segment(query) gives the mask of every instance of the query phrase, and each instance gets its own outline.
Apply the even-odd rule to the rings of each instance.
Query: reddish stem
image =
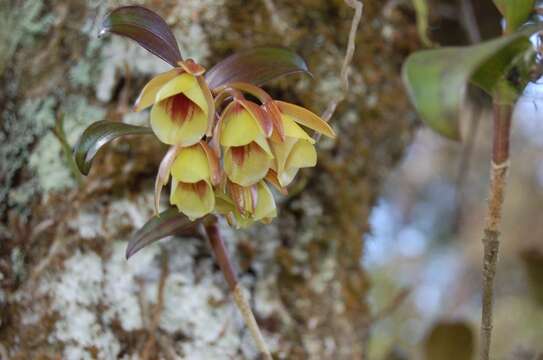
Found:
[[[487,218],[483,240],[484,249],[483,268],[483,288],[482,298],[481,337],[480,360],[488,360],[490,356],[490,351],[493,323],[494,281],[496,270],[500,242],[499,239],[499,226],[501,222],[503,204],[505,196],[506,181],[509,165],[509,151],[512,110],[512,106],[496,103],[494,105],[494,127],[491,176],[490,185],[490,192],[488,202]]]
[[[494,124],[493,147],[493,161],[495,165],[500,165],[509,160],[510,137],[510,133],[512,118],[512,106],[508,105],[494,104]]]
[[[215,256],[217,262],[220,268],[231,291],[234,291],[238,283],[238,280],[231,262],[227,254],[227,250],[225,246],[224,242],[220,234],[220,231],[217,222],[213,222],[210,224],[206,225],[206,230],[211,247]]]
[[[245,321],[246,325],[251,333],[257,347],[264,359],[269,360],[273,360],[268,348],[264,340],[252,311],[246,299],[240,286],[223,240],[221,236],[217,220],[215,219],[204,226],[212,249],[216,259],[229,287],[236,304]]]

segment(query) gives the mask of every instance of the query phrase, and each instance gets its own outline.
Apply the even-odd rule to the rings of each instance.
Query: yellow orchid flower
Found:
[[[213,98],[211,93],[202,75],[205,69],[190,60],[179,62],[180,66],[159,75],[152,79],[144,88],[136,101],[135,110],[140,111],[152,105],[150,121],[153,131],[160,141],[171,145],[190,146],[199,142],[205,134],[209,133],[215,112]]]
[[[246,100],[234,100],[225,109],[219,122],[219,143],[224,149],[224,170],[229,180],[241,186],[251,186],[263,179],[272,165],[273,154],[267,139],[271,134],[272,130],[271,123],[257,104]]]
[[[224,191],[220,190],[216,191],[216,209],[217,213],[224,215],[231,225],[240,228],[245,228],[257,221],[265,223],[270,223],[273,218],[277,216],[277,210],[273,195],[269,188],[263,180],[256,184],[248,187],[242,187],[229,181],[224,187]]]
[[[174,205],[192,221],[198,218],[200,218],[212,212],[215,206],[215,196],[211,184],[203,180],[195,183],[186,183],[174,180],[172,182],[170,197],[170,203]]]
[[[171,148],[164,158],[160,166],[155,186],[155,205],[157,213],[158,211],[158,204],[162,187],[168,182],[171,174],[172,179],[170,197],[170,204],[177,206],[178,210],[192,219],[200,218],[212,212],[215,206],[215,197],[213,189],[213,185],[217,184],[220,180],[220,172],[218,158],[212,149],[205,142],[201,142],[197,144],[189,147],[182,147],[176,146]]]
[[[317,160],[317,154],[314,146],[315,140],[306,133],[299,124],[300,124],[332,138],[336,136],[333,130],[325,121],[315,114],[306,109],[296,105],[279,101],[273,101],[280,114],[281,134],[275,128],[270,142],[275,158],[272,168],[277,174],[277,178],[280,185],[284,187],[290,184],[298,172],[300,168],[309,167],[315,167]]]

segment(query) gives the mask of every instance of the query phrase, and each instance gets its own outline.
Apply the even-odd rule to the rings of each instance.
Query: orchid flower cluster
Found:
[[[299,72],[308,72],[306,64],[298,55],[285,49],[275,48],[254,49],[233,55],[220,62],[208,71],[193,60],[181,57],[175,38],[161,17],[144,7],[130,6],[116,9],[107,16],[101,32],[110,32],[129,37],[173,66],[170,70],[156,76],[145,85],[135,103],[135,112],[150,108],[150,124],[152,131],[159,141],[170,146],[160,165],[155,184],[155,210],[158,215],[162,189],[171,181],[169,203],[193,221],[212,213],[223,215],[233,227],[245,227],[256,221],[268,223],[278,214],[270,185],[284,194],[300,169],[315,166],[317,161],[314,138],[306,131],[310,130],[332,138],[336,136],[328,123],[312,112],[300,106],[274,99],[260,87],[261,83],[283,75]]]
[[[136,103],[136,110],[141,110],[151,106],[150,121],[153,131],[159,140],[172,146],[162,161],[156,180],[155,195],[158,203],[162,187],[171,179],[170,203],[191,219],[200,218],[214,211],[226,216],[229,222],[238,226],[245,226],[254,221],[269,222],[277,213],[269,183],[285,194],[285,187],[291,183],[300,168],[316,166],[317,156],[313,139],[300,125],[332,137],[334,133],[327,123],[315,114],[297,105],[275,100],[259,87],[243,82],[229,83],[211,91],[203,76],[205,69],[189,59],[179,63],[179,67],[157,76],[146,85]],[[258,99],[259,103],[246,99],[244,93]]]

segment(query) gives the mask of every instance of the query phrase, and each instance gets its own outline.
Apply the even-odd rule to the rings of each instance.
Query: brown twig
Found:
[[[505,196],[506,180],[509,167],[509,146],[512,111],[512,106],[495,103],[494,108],[494,127],[490,192],[488,203],[488,211],[483,240],[484,249],[483,268],[483,285],[481,326],[480,333],[481,339],[480,360],[489,360],[493,321],[493,313],[494,281],[499,248],[499,226],[501,222],[503,204]]]
[[[244,295],[227,252],[225,245],[222,239],[217,221],[215,220],[205,225],[206,232],[212,251],[230,289],[233,298],[249,330],[262,357],[267,360],[273,359],[269,350],[264,340],[251,308]]]
[[[52,130],[54,135],[60,143],[66,162],[69,168],[72,175],[77,182],[80,187],[83,183],[83,179],[81,174],[78,168],[72,155],[72,147],[68,142],[66,134],[64,128],[64,114],[58,114],[56,121],[55,126]]]
[[[411,294],[412,288],[406,288],[400,290],[393,298],[390,302],[381,309],[373,316],[371,322],[373,326],[378,322],[386,318],[396,311],[396,310],[407,298]]]
[[[169,274],[168,264],[169,260],[167,252],[163,250],[161,258],[161,273],[159,281],[159,285],[157,291],[157,303],[154,307],[152,316],[148,326],[149,338],[146,343],[143,350],[141,358],[144,360],[151,358],[156,343],[158,339],[157,330],[160,322],[160,318],[163,310],[164,304],[164,289],[167,278]]]
[[[143,284],[143,280],[139,279],[136,279],[140,287],[140,291],[137,292],[137,298],[143,324],[144,328],[150,333],[153,332],[149,331],[152,321],[149,317],[148,310],[148,305],[144,297]],[[161,351],[163,352],[164,356],[167,360],[176,360],[180,358],[176,353],[174,347],[169,338],[163,335],[159,332],[154,332],[154,336],[156,337],[156,341],[159,343]],[[143,346],[145,347],[147,343]]]
[[[342,91],[339,96],[331,101],[322,116],[325,121],[330,121],[338,105],[343,101],[344,101],[349,91],[350,86],[349,81],[349,70],[356,48],[356,35],[361,19],[363,12],[363,2],[356,0],[345,0],[346,4],[355,10],[351,23],[350,34],[349,32],[348,43],[345,55],[341,69],[340,75],[342,82]]]

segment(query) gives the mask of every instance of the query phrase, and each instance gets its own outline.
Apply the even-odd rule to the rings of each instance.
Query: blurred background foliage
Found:
[[[371,358],[471,359],[474,355],[474,342],[477,338],[480,315],[481,253],[481,231],[484,226],[491,149],[492,117],[489,97],[471,87],[461,120],[465,143],[456,144],[441,138],[427,128],[419,129],[402,162],[388,177],[381,197],[371,216],[372,232],[367,237],[365,261],[373,279],[372,303],[378,304],[407,289],[411,294],[389,317],[379,323],[372,335]],[[543,127],[541,105],[543,84],[531,84],[530,93],[524,96],[515,112],[512,140],[512,165],[504,214],[502,252],[499,260],[495,299],[495,318],[493,350],[496,359],[540,359],[543,355],[543,308],[541,298],[543,287],[543,229],[541,221],[543,193]],[[490,1],[462,1],[443,3],[428,1],[429,23],[427,30],[431,40],[442,45],[466,45],[500,35],[500,16]],[[445,15],[450,11],[450,16],[457,11],[464,15],[459,18]]]

